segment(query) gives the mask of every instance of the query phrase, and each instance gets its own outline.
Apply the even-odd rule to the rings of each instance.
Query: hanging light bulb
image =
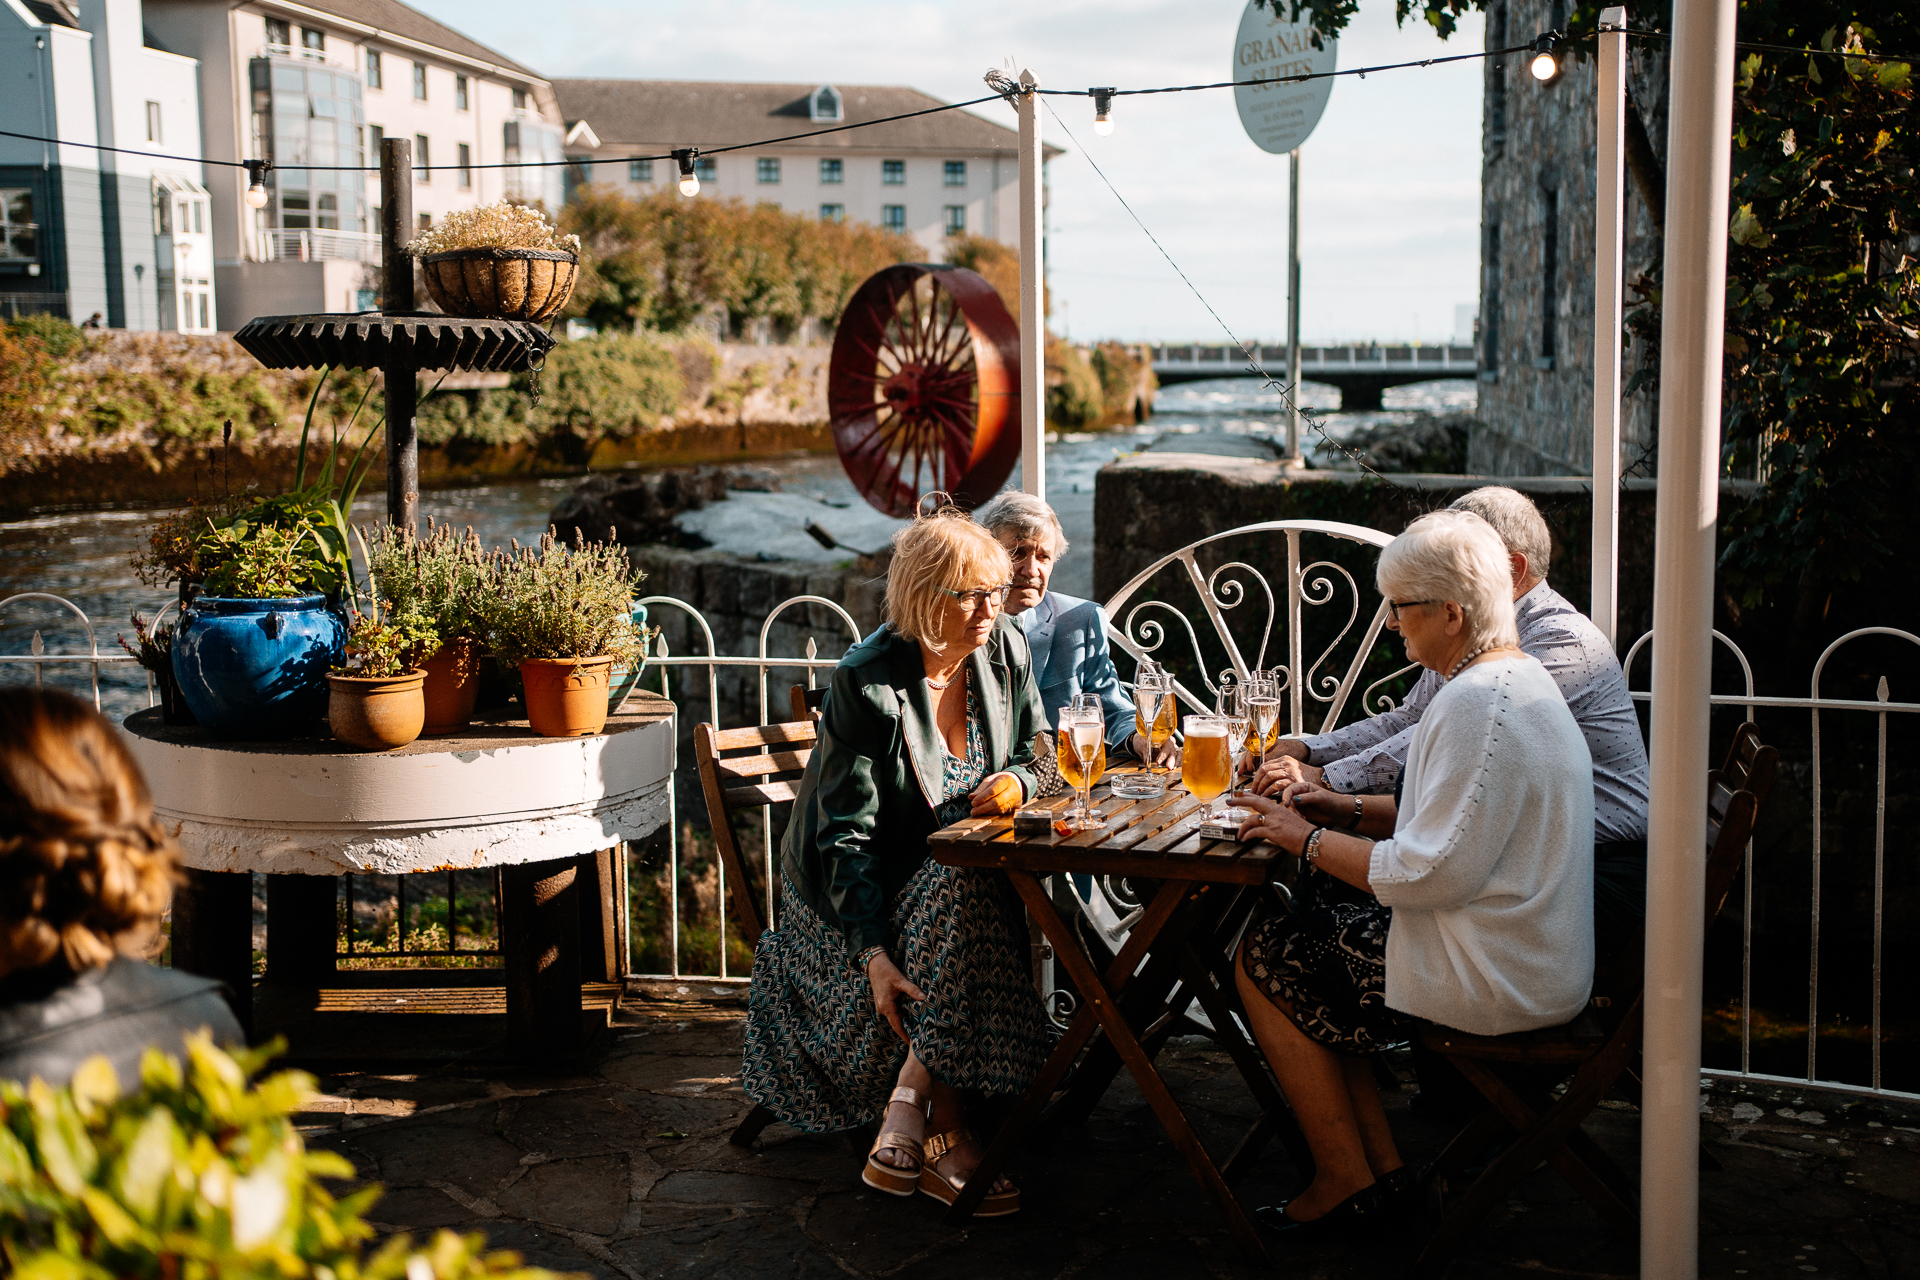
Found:
[[[245,202],[251,209],[263,209],[267,203],[268,196],[264,183],[264,174],[270,166],[266,160],[250,160],[242,162],[249,175],[249,184],[244,196]]]
[[[681,195],[687,197],[697,196],[700,190],[700,183],[695,170],[695,158],[698,154],[697,149],[686,148],[672,151],[672,156],[677,163],[681,175],[678,182],[678,189]]]
[[[1101,136],[1110,136],[1115,128],[1111,119],[1111,104],[1116,91],[1114,87],[1097,87],[1090,90],[1095,106],[1094,129],[1095,133]]]
[[[1530,64],[1530,72],[1536,80],[1544,83],[1553,79],[1558,75],[1560,69],[1557,57],[1557,33],[1550,32],[1539,35],[1533,43],[1535,55]]]

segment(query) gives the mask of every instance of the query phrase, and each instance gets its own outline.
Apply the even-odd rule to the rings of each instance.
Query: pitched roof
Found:
[[[804,134],[816,130],[946,106],[944,101],[910,87],[838,85],[844,118],[837,122],[811,120],[808,100],[818,84],[592,79],[556,79],[551,82],[566,121],[586,120],[605,147],[661,149],[688,145],[708,149]],[[963,110],[951,111],[794,141],[785,146],[819,152],[862,151],[1015,152],[1017,131]],[[1049,157],[1060,149],[1047,147]]]
[[[51,26],[56,25],[79,29],[78,14],[67,0],[23,0],[24,7],[41,23]]]
[[[546,77],[397,0],[306,0],[277,4],[272,0],[261,0],[265,8],[304,8],[371,28],[375,31],[417,42],[511,71],[534,80],[544,81]]]

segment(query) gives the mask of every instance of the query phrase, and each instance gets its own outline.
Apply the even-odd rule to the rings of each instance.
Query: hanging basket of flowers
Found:
[[[504,202],[450,213],[437,225],[406,245],[406,250],[420,261],[425,282],[434,302],[447,314],[460,317],[544,322],[558,313],[571,295],[578,273],[579,237],[558,233],[536,208]]]

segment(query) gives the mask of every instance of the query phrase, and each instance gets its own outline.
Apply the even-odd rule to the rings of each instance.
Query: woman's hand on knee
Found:
[[[867,973],[876,1009],[888,1022],[903,1042],[911,1044],[898,1003],[902,996],[913,1001],[922,1001],[926,998],[924,992],[904,975],[886,952],[878,952],[868,962]]]

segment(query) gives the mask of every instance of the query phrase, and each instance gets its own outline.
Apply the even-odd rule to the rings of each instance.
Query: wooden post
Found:
[[[253,1032],[252,967],[252,882],[249,873],[211,872],[188,868],[174,895],[171,926],[172,968],[223,982],[228,987],[227,998],[240,1025],[251,1036]]]
[[[578,858],[563,859],[504,867],[501,874],[501,930],[505,965],[509,1052],[528,1059],[566,1058],[582,1049],[581,959]]]
[[[1698,1273],[1700,1079],[1705,876],[1701,827],[1706,812],[1714,587],[1737,0],[1677,0],[1673,12],[1662,338],[1649,744],[1651,765],[1646,933],[1640,1274],[1648,1280],[1692,1280]]]
[[[1592,429],[1591,618],[1611,645],[1617,645],[1617,606],[1621,408],[1620,403],[1622,322],[1626,25],[1626,8],[1614,6],[1601,12],[1597,75],[1597,149],[1595,281],[1594,395]]]
[[[404,137],[383,138],[381,160],[384,283],[383,310],[388,315],[410,314],[416,309],[412,259],[402,247],[415,236],[412,193],[411,141]],[[418,516],[418,452],[416,428],[417,398],[416,371],[402,354],[395,354],[383,368],[386,409],[387,475],[388,516],[393,523],[413,530]]]
[[[1020,324],[1020,379],[1022,490],[1044,500],[1046,487],[1045,460],[1045,317],[1043,220],[1044,194],[1043,149],[1039,113],[1042,108],[1038,95],[1031,91],[1020,94],[1017,105],[1019,126]],[[1021,72],[1019,84],[1028,91],[1039,88],[1038,78],[1030,68]]]

